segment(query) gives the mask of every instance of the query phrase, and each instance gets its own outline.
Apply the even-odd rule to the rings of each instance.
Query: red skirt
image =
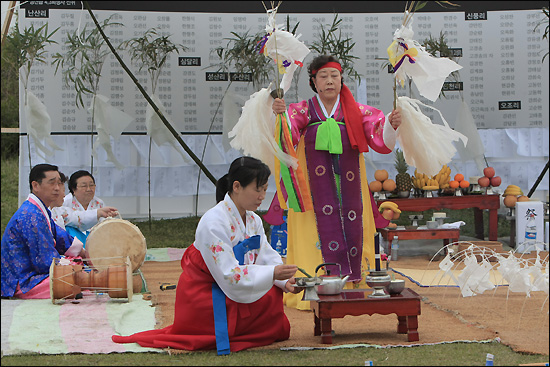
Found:
[[[119,343],[137,343],[143,347],[166,348],[189,350],[207,350],[216,349],[216,344],[212,295],[212,284],[214,280],[204,262],[201,254],[192,244],[184,253],[181,261],[182,271],[176,291],[176,298],[174,324],[165,328],[146,331],[127,336],[112,335],[112,341]],[[243,350],[248,348],[269,345],[276,341],[288,340],[290,333],[290,324],[284,312],[282,296],[283,291],[278,286],[274,286],[258,301],[248,304],[234,302],[225,296],[226,302],[230,348],[232,352]]]

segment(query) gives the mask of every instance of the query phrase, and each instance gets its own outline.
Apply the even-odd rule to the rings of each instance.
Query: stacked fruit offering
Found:
[[[469,181],[468,181],[464,179],[464,175],[460,173],[458,173],[454,176],[454,180],[449,182],[450,187],[453,188],[461,188],[465,189],[469,187],[470,185]]]
[[[418,189],[430,191],[448,188],[450,184],[450,180],[451,168],[446,165],[444,165],[440,171],[440,172],[435,175],[430,177],[423,173],[419,173],[415,168],[415,173],[412,179],[414,187]]]
[[[396,189],[396,182],[392,179],[388,179],[389,175],[387,171],[382,169],[383,170],[376,170],[374,176],[375,180],[369,183],[369,188],[371,192],[377,192],[384,191],[391,192]]]
[[[498,187],[501,183],[501,177],[497,176],[495,176],[495,171],[493,167],[486,167],[483,171],[484,175],[478,179],[478,184],[482,187],[489,187],[487,186]]]
[[[525,196],[523,192],[519,186],[515,185],[508,185],[503,194],[504,198],[503,202],[506,207],[511,208],[515,207],[516,202],[528,201],[530,200],[528,196]]]

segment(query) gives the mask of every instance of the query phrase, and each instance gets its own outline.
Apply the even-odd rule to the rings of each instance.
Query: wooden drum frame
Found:
[[[82,289],[107,292],[111,298],[127,298],[129,303],[133,295],[133,286],[132,265],[128,256],[124,257],[114,257],[109,259],[110,264],[99,268],[85,269],[83,265],[64,265],[60,264],[60,259],[54,258],[50,267],[50,294],[52,302],[55,304],[56,300],[63,300],[69,298],[73,298],[80,293]]]

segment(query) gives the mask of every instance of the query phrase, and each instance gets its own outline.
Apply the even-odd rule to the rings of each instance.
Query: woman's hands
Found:
[[[107,206],[97,209],[97,217],[98,221],[102,216],[104,218],[117,216],[119,213],[117,209],[113,207]]]
[[[393,110],[389,117],[389,121],[391,125],[394,129],[395,131],[401,124],[401,115],[399,111],[397,110]]]
[[[304,287],[297,287],[292,285],[297,283],[294,277],[292,277],[285,283],[285,287],[288,292],[296,294],[304,290]]]
[[[291,293],[298,293],[300,292],[305,288],[301,287],[296,287],[291,285],[296,283],[294,276],[297,270],[297,265],[277,265],[274,269],[274,280],[284,280],[289,279],[285,284],[286,290]]]
[[[276,280],[285,280],[290,278],[293,277],[297,270],[297,266],[295,265],[278,265],[274,267],[274,272],[273,279]]]
[[[286,105],[284,99],[275,98],[274,101],[272,105],[272,109],[275,115],[276,114],[282,114],[286,112]]]

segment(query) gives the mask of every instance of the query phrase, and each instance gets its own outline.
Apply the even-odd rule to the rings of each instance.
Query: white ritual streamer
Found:
[[[485,148],[482,141],[476,126],[471,110],[466,102],[462,99],[458,112],[455,124],[455,130],[465,135],[468,139],[467,145],[462,143],[461,141],[457,142],[456,147],[460,156],[463,161],[474,160],[480,174],[482,173],[484,166],[483,158],[485,153]]]
[[[418,172],[431,176],[436,175],[440,170],[443,165],[448,164],[456,153],[456,149],[452,142],[460,139],[466,145],[468,138],[462,134],[450,128],[444,117],[439,110],[431,106],[426,105],[418,100],[403,96],[397,97],[397,109],[400,110],[402,117],[402,122],[397,132],[397,139],[403,151],[406,162],[410,165],[416,167]],[[430,108],[438,112],[442,119],[444,125],[435,124],[426,116],[421,111],[419,105]]]
[[[271,84],[267,87],[253,94],[243,107],[241,116],[232,131],[228,134],[229,138],[233,138],[230,143],[233,148],[242,150],[245,155],[249,155],[261,160],[269,166],[272,172],[275,172],[274,154],[285,166],[291,166],[296,169],[298,164],[297,160],[280,149],[274,137],[275,127],[275,116],[271,108],[274,99],[270,96]]]
[[[51,119],[44,104],[31,92],[27,90],[27,102],[24,107],[27,126],[27,133],[34,138],[35,145],[39,149],[47,156],[51,156],[54,154],[54,150],[64,150],[56,144],[51,137]],[[52,150],[48,149],[46,144],[50,146]],[[45,143],[42,142],[44,139]]]
[[[398,61],[407,51],[400,43],[406,44],[410,52],[416,48],[417,54],[412,55],[415,61],[405,58],[394,75],[402,86],[407,78],[412,78],[421,95],[433,102],[437,100],[446,78],[453,72],[462,69],[460,65],[448,58],[442,57],[437,58],[428,53],[420,43],[413,39],[414,33],[412,30],[412,18],[410,22],[407,26],[402,26],[394,32],[393,39],[395,43],[390,46],[388,53],[390,57],[395,56]],[[395,47],[395,52],[392,48]]]
[[[112,136],[115,140],[118,140],[121,134],[132,121],[133,117],[126,113],[117,109],[109,104],[109,98],[98,93],[95,97],[93,108],[89,107],[90,113],[93,113],[95,123],[98,135],[95,142],[100,144],[103,147],[107,154],[107,160],[113,163],[117,169],[122,169],[125,167],[116,158],[112,150],[110,137]],[[97,156],[97,145],[94,145],[93,154]]]
[[[148,133],[157,146],[160,146],[167,143],[171,145],[182,157],[186,163],[190,163],[190,159],[183,153],[180,146],[176,144],[177,140],[176,139],[149,103],[146,112],[146,119],[145,121]],[[166,113],[165,107],[160,100],[155,94],[151,94],[151,98],[160,111],[169,123],[173,126],[172,122]],[[165,161],[168,158],[164,157]]]
[[[276,9],[267,10],[268,20],[266,24],[266,31],[269,35],[264,50],[266,56],[274,60],[279,64],[285,61],[288,63],[284,68],[284,72],[283,77],[280,83],[280,88],[287,92],[291,85],[293,75],[298,66],[296,62],[301,64],[305,58],[310,52],[309,48],[305,44],[299,40],[301,34],[295,36],[291,33],[280,29],[280,25],[275,24]]]

